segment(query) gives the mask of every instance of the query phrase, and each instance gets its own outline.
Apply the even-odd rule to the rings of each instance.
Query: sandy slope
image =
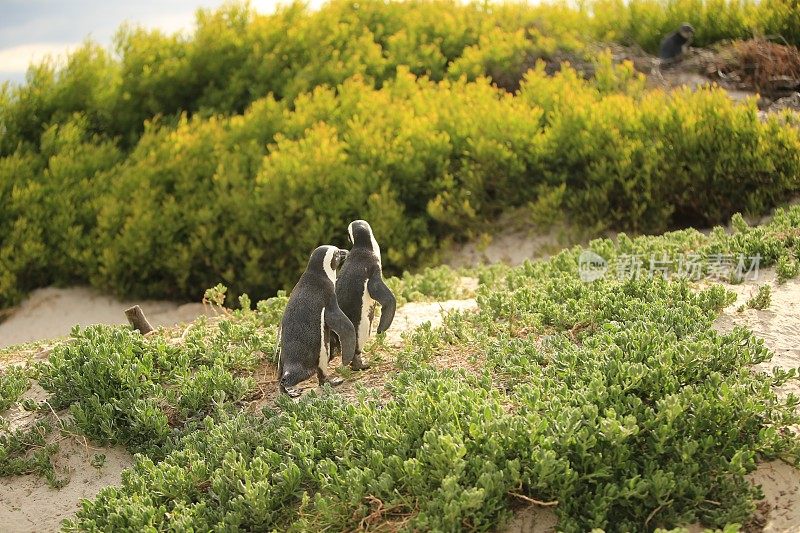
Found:
[[[50,488],[43,479],[35,475],[2,478],[0,494],[0,533],[58,531],[61,520],[76,513],[81,499],[94,497],[102,487],[120,484],[122,471],[132,464],[132,457],[123,447],[103,447],[81,438],[59,437],[59,450],[54,461],[59,477],[69,477],[69,483],[60,490]],[[166,326],[193,320],[205,311],[202,304],[180,304],[163,301],[128,302],[115,299],[88,288],[51,288],[35,290],[6,321],[0,323],[0,347],[26,342],[66,336],[74,325],[107,324],[126,324],[124,310],[138,302],[153,326]],[[32,422],[32,415],[15,406],[1,415],[11,422],[12,429],[24,427]],[[34,350],[19,357],[9,353],[5,365],[31,356],[35,359],[46,358],[47,350],[38,354]],[[24,397],[44,401],[48,395],[35,383]],[[102,467],[95,467],[91,464],[96,454],[105,455]],[[62,418],[67,414],[58,413]]]
[[[389,345],[398,346],[402,344],[402,335],[427,322],[433,327],[441,326],[443,315],[449,312],[470,310],[478,308],[475,299],[467,299],[465,300],[450,300],[439,302],[415,302],[406,304],[398,309],[391,328],[386,333],[386,341]]]
[[[520,265],[526,260],[545,258],[571,244],[578,239],[569,233],[568,229],[557,228],[545,233],[536,228],[518,229],[511,228],[493,235],[488,242],[474,241],[456,245],[446,254],[444,263],[456,268],[481,264],[504,263],[511,265]]]
[[[69,478],[69,483],[61,489],[52,489],[39,475],[28,475],[2,478],[0,494],[0,531],[11,533],[33,533],[58,531],[62,520],[76,513],[81,499],[92,498],[104,487],[121,483],[121,472],[133,463],[132,456],[122,447],[101,447],[82,437],[53,436],[50,440],[58,439],[59,449],[53,460],[58,478]],[[11,429],[21,428],[33,423],[34,415],[16,406],[1,414],[10,422]],[[39,402],[46,400],[48,395],[36,382],[23,396],[23,400],[29,398]],[[91,466],[96,455],[105,455],[102,466]],[[58,414],[63,418],[67,416],[64,411]]]
[[[61,288],[50,287],[33,291],[30,295],[14,312],[9,318],[0,324],[0,348],[7,346],[38,340],[66,336],[74,325],[107,324],[126,324],[124,310],[138,303],[153,326],[164,326],[193,320],[203,312],[203,305],[198,303],[182,304],[165,301],[121,301],[85,287]]]
[[[77,511],[80,500],[84,498],[93,498],[103,487],[120,484],[122,471],[133,463],[131,455],[122,447],[94,447],[90,442],[85,444],[74,438],[61,440],[55,462],[56,468],[60,475],[69,475],[70,481],[65,487],[59,490],[50,488],[40,477],[31,475],[3,479],[3,486],[0,492],[0,530],[7,533],[37,533],[58,531],[62,520],[72,515]],[[102,466],[94,467],[91,463],[96,454],[106,455]]]
[[[715,324],[717,331],[726,332],[737,326],[743,326],[749,328],[759,337],[763,338],[767,347],[775,353],[772,360],[761,364],[758,368],[766,372],[777,366],[785,369],[800,368],[800,280],[794,279],[782,285],[778,285],[774,270],[769,269],[759,272],[758,280],[735,285],[726,284],[727,288],[737,294],[737,301],[725,309]],[[772,301],[770,306],[765,310],[747,309],[738,313],[738,308],[757,292],[758,286],[768,284],[772,287]],[[800,397],[800,383],[793,381],[783,387],[780,392],[784,394],[793,392]]]
[[[779,286],[774,270],[768,269],[760,272],[757,280],[737,285],[725,285],[737,295],[737,301],[725,309],[714,325],[718,331],[726,332],[737,326],[747,327],[764,340],[767,347],[775,353],[772,359],[757,366],[760,371],[769,372],[776,366],[785,369],[800,368],[800,280],[795,279]],[[759,509],[766,512],[764,532],[800,532],[800,470],[778,460],[761,464],[750,477],[753,482],[761,485],[765,495],[766,508]],[[748,309],[740,313],[737,309],[756,293],[758,286],[768,283],[772,288],[772,301],[770,306],[765,310]],[[800,396],[800,383],[796,380],[786,384],[777,391],[784,397],[790,393]]]

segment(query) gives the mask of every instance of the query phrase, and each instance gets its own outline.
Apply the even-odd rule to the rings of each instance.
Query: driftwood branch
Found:
[[[558,500],[548,501],[543,501],[531,498],[523,494],[515,492],[509,492],[509,495],[520,499],[535,505],[546,507],[550,507],[558,505]]]
[[[133,328],[144,335],[154,330],[146,318],[140,306],[134,304],[134,306],[125,310],[125,316]]]

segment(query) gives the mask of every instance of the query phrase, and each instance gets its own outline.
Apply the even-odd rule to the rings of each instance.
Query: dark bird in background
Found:
[[[667,35],[661,42],[659,52],[659,56],[663,64],[677,60],[686,50],[693,38],[695,31],[693,27],[688,23],[683,23],[678,30]]]

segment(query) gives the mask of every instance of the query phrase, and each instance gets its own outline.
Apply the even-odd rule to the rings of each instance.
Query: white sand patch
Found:
[[[738,295],[737,300],[723,311],[713,326],[720,332],[729,332],[736,326],[743,326],[753,331],[756,336],[764,339],[766,346],[775,354],[770,361],[757,365],[757,369],[769,373],[775,366],[785,369],[800,368],[800,280],[795,279],[782,284],[777,283],[776,275],[773,269],[765,269],[759,272],[758,280],[745,282],[739,285],[723,284]],[[771,285],[772,293],[771,304],[767,309],[761,310],[747,308],[742,312],[738,312],[738,308],[746,303],[749,298],[756,294],[759,287],[765,284]],[[781,387],[778,392],[784,396],[790,392],[800,395],[800,382],[794,380]]]
[[[528,507],[516,512],[510,523],[506,527],[502,529],[502,533],[553,533],[557,531],[557,524],[558,520],[554,511],[550,508],[540,507],[536,505],[532,505]]]
[[[120,484],[122,471],[133,464],[132,455],[122,447],[102,447],[80,438],[60,438],[59,449],[53,459],[58,478],[68,477],[69,481],[62,489],[54,489],[38,474],[7,477],[0,479],[0,532],[43,532],[58,531],[63,520],[75,514],[82,499],[93,499],[102,488]],[[152,326],[166,326],[192,321],[204,312],[203,304],[181,304],[165,301],[121,301],[88,288],[71,288],[47,288],[34,291],[7,320],[0,324],[0,347],[66,336],[75,325],[86,326],[93,324],[126,324],[124,309],[139,303]],[[38,415],[23,410],[19,402],[1,415],[9,421],[10,429],[21,429],[34,423]],[[40,360],[49,357],[50,349],[21,350],[20,357],[12,356],[1,365],[24,364],[31,358]],[[49,396],[35,381],[21,399],[32,399],[39,403]],[[95,455],[105,455],[102,467],[91,466]],[[59,438],[57,431],[52,438]]]
[[[121,471],[133,465],[133,456],[121,446],[101,446],[80,436],[61,435],[57,429],[48,438],[48,442],[58,441],[58,452],[51,458],[58,479],[68,479],[67,485],[59,489],[51,488],[43,477],[37,474],[4,477],[0,479],[0,530],[4,533],[59,532],[61,522],[78,511],[81,499],[93,499],[102,488],[121,484]],[[24,410],[19,402],[1,414],[9,423],[10,431],[31,427],[42,415]],[[30,389],[23,394],[21,400],[30,399],[39,403],[48,399],[49,395],[35,380]],[[57,414],[62,420],[69,419],[65,410]],[[99,458],[105,456],[100,466]],[[93,459],[98,466],[92,466]]]
[[[450,300],[439,302],[416,302],[408,303],[398,309],[393,320],[392,325],[386,333],[386,343],[393,346],[402,344],[402,337],[403,333],[410,331],[429,321],[432,327],[436,327],[442,324],[443,318],[446,313],[456,311],[463,311],[477,309],[477,303],[473,298],[464,300]]]
[[[136,304],[140,305],[146,316],[153,326],[166,326],[192,321],[204,312],[203,305],[199,303],[182,304],[166,301],[121,301],[86,287],[60,288],[51,287],[33,291],[30,295],[14,312],[9,318],[0,324],[0,347],[46,339],[51,339],[68,335],[74,325],[87,326],[93,324],[127,324],[123,310]]]
[[[782,461],[777,460],[760,464],[755,472],[747,476],[753,483],[761,486],[765,496],[764,501],[767,505],[767,519],[763,529],[764,533],[800,532],[800,470]]]
[[[54,465],[59,476],[68,475],[71,481],[61,489],[50,488],[44,479],[37,475],[16,476],[3,478],[0,493],[0,524],[4,533],[39,533],[59,531],[62,520],[73,515],[78,510],[81,499],[92,499],[103,487],[120,484],[122,471],[133,464],[132,456],[122,447],[98,447],[89,443],[90,448],[72,439],[64,439],[59,444],[59,450],[54,459]],[[92,461],[96,454],[104,454],[105,458],[103,465],[99,467],[92,466]]]
[[[554,228],[545,233],[538,229],[532,227],[527,229],[506,229],[493,234],[488,241],[475,241],[456,246],[445,254],[444,263],[452,267],[457,268],[482,264],[503,263],[511,265],[520,265],[526,260],[531,260],[545,258],[571,244],[578,239],[570,235],[569,231],[561,228]]]
[[[6,419],[9,423],[9,429],[12,431],[30,426],[35,422],[36,416],[36,412],[27,411],[21,407],[21,403],[26,400],[33,400],[38,404],[48,399],[49,395],[36,381],[32,381],[31,386],[21,397],[19,401],[4,412],[0,412],[0,416]]]

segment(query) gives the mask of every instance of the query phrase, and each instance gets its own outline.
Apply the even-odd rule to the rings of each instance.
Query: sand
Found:
[[[78,509],[81,499],[94,497],[104,487],[120,484],[122,471],[134,463],[130,453],[120,446],[111,447],[101,446],[82,437],[74,437],[52,434],[49,441],[58,440],[59,449],[52,460],[59,479],[67,478],[69,482],[61,489],[52,489],[43,478],[37,475],[27,475],[2,478],[0,494],[0,531],[8,533],[58,532],[62,520],[74,514]],[[9,421],[11,430],[19,429],[33,424],[36,414],[23,410],[18,404],[1,414]],[[35,382],[22,398],[42,402],[48,398],[48,393]],[[102,466],[91,466],[96,454],[105,456]],[[69,417],[66,411],[57,414],[64,420]]]
[[[449,312],[465,311],[478,308],[475,299],[466,299],[464,300],[450,300],[439,302],[416,302],[408,303],[398,309],[391,327],[386,333],[386,342],[391,346],[401,346],[403,334],[416,328],[426,322],[430,323],[432,327],[438,327],[442,322],[445,315]]]
[[[752,330],[758,337],[763,338],[767,347],[775,353],[772,359],[757,366],[760,371],[769,372],[776,366],[785,369],[800,368],[800,279],[791,280],[782,285],[777,283],[776,275],[773,269],[764,269],[759,272],[758,279],[754,281],[747,281],[738,285],[725,284],[726,288],[737,294],[737,300],[724,310],[715,323],[715,329],[721,332],[731,331],[735,326],[743,326]],[[769,284],[772,289],[772,303],[767,309],[761,310],[747,308],[742,312],[738,312],[738,308],[757,292],[759,286]],[[800,383],[796,379],[779,388],[779,393],[785,396],[791,391],[800,396]]]
[[[66,336],[75,325],[87,326],[93,324],[122,324],[127,323],[124,313],[125,309],[139,303],[152,326],[167,326],[193,320],[205,311],[201,303],[182,304],[165,301],[122,301],[85,287],[61,288],[50,287],[33,291],[30,295],[13,313],[9,318],[0,324],[0,348],[21,343]]]
[[[455,268],[474,266],[481,264],[506,263],[513,266],[520,265],[525,261],[546,258],[564,248],[586,240],[577,229],[558,225],[544,231],[536,226],[525,222],[514,221],[513,217],[505,216],[497,224],[504,229],[478,240],[455,245],[444,253],[443,263]],[[520,213],[519,218],[525,218]]]
[[[765,520],[763,531],[767,533],[773,533],[796,532],[800,531],[800,470],[782,461],[778,460],[760,464],[755,472],[747,476],[752,482],[761,486],[765,496],[759,508],[760,519]]]
[[[94,498],[101,488],[120,484],[122,471],[133,463],[132,456],[123,447],[104,447],[81,438],[54,436],[59,439],[59,449],[53,461],[59,476],[69,478],[68,484],[60,489],[50,488],[44,479],[36,475],[29,475],[3,478],[0,493],[0,529],[3,533],[59,531],[61,520],[75,514],[82,498]],[[182,304],[164,301],[122,301],[85,287],[63,288],[50,287],[34,291],[0,326],[0,348],[12,345],[67,336],[74,325],[107,324],[126,324],[124,309],[139,303],[153,326],[167,326],[193,320],[205,311],[202,304]],[[16,406],[0,414],[10,422],[11,429],[23,428],[32,423],[34,415]],[[23,397],[41,402],[47,398],[47,393],[35,383]],[[91,463],[96,454],[106,455],[102,467],[94,467]],[[26,358],[9,355],[3,364],[18,364]],[[26,353],[36,359],[47,358],[47,350],[38,352]],[[67,413],[59,413],[62,418]]]
[[[73,515],[78,510],[81,499],[92,499],[104,487],[120,484],[122,471],[133,464],[133,457],[123,447],[103,447],[82,439],[65,438],[59,442],[59,449],[54,462],[59,475],[69,477],[69,483],[61,489],[51,489],[44,479],[36,475],[16,476],[2,479],[3,488],[0,492],[0,532],[5,533],[52,532],[58,531],[63,520]],[[121,310],[131,305],[95,293],[86,289],[43,289],[33,294],[10,320],[0,326],[0,333],[24,331],[28,336],[14,338],[21,342],[47,338],[54,327],[47,320],[52,318],[58,322],[59,333],[66,335],[71,327],[70,317],[77,317],[83,325],[94,323],[125,323]],[[427,322],[435,327],[441,324],[443,315],[450,311],[476,308],[475,300],[452,300],[432,303],[410,303],[398,308],[392,328],[387,333],[386,342],[392,346],[400,345],[405,332]],[[192,313],[202,312],[202,306],[180,306],[166,302],[145,302],[141,304],[154,326],[193,319]],[[34,415],[16,406],[1,414],[9,421],[13,430],[33,423]],[[23,396],[41,402],[49,395],[35,383]],[[97,469],[90,464],[96,454],[104,454],[106,458],[103,466]],[[377,372],[359,373],[359,377],[384,377]],[[17,364],[14,357],[0,365]],[[267,401],[275,401],[272,393]],[[99,303],[97,308],[92,308],[92,303]],[[272,389],[276,389],[275,383],[269,383]],[[118,314],[123,320],[115,320]],[[474,280],[464,280],[469,284]]]
[[[54,463],[59,475],[69,475],[70,482],[61,489],[51,489],[40,476],[32,475],[3,478],[0,493],[0,529],[5,533],[38,533],[58,531],[62,520],[72,515],[77,511],[81,499],[94,497],[103,487],[120,484],[122,471],[133,463],[131,455],[122,447],[101,447],[69,438],[61,441]],[[102,454],[106,456],[102,466],[94,467],[91,463],[96,454]]]
[[[783,369],[800,368],[800,280],[795,279],[782,284],[777,284],[777,278],[773,269],[759,271],[758,279],[737,285],[725,284],[726,288],[737,294],[737,300],[723,311],[715,323],[715,329],[721,332],[728,332],[736,326],[748,327],[759,337],[764,339],[766,346],[775,353],[771,360],[756,366],[758,370],[769,372],[777,366]],[[766,515],[763,519],[765,532],[777,532],[800,531],[800,470],[782,461],[772,461],[761,465],[748,477],[752,482],[762,486],[765,498],[759,511]],[[747,300],[757,292],[758,286],[769,284],[772,289],[772,301],[768,308],[761,310],[747,308],[741,312],[737,311]],[[779,396],[786,397],[790,392],[800,396],[800,382],[794,379],[777,390]]]

